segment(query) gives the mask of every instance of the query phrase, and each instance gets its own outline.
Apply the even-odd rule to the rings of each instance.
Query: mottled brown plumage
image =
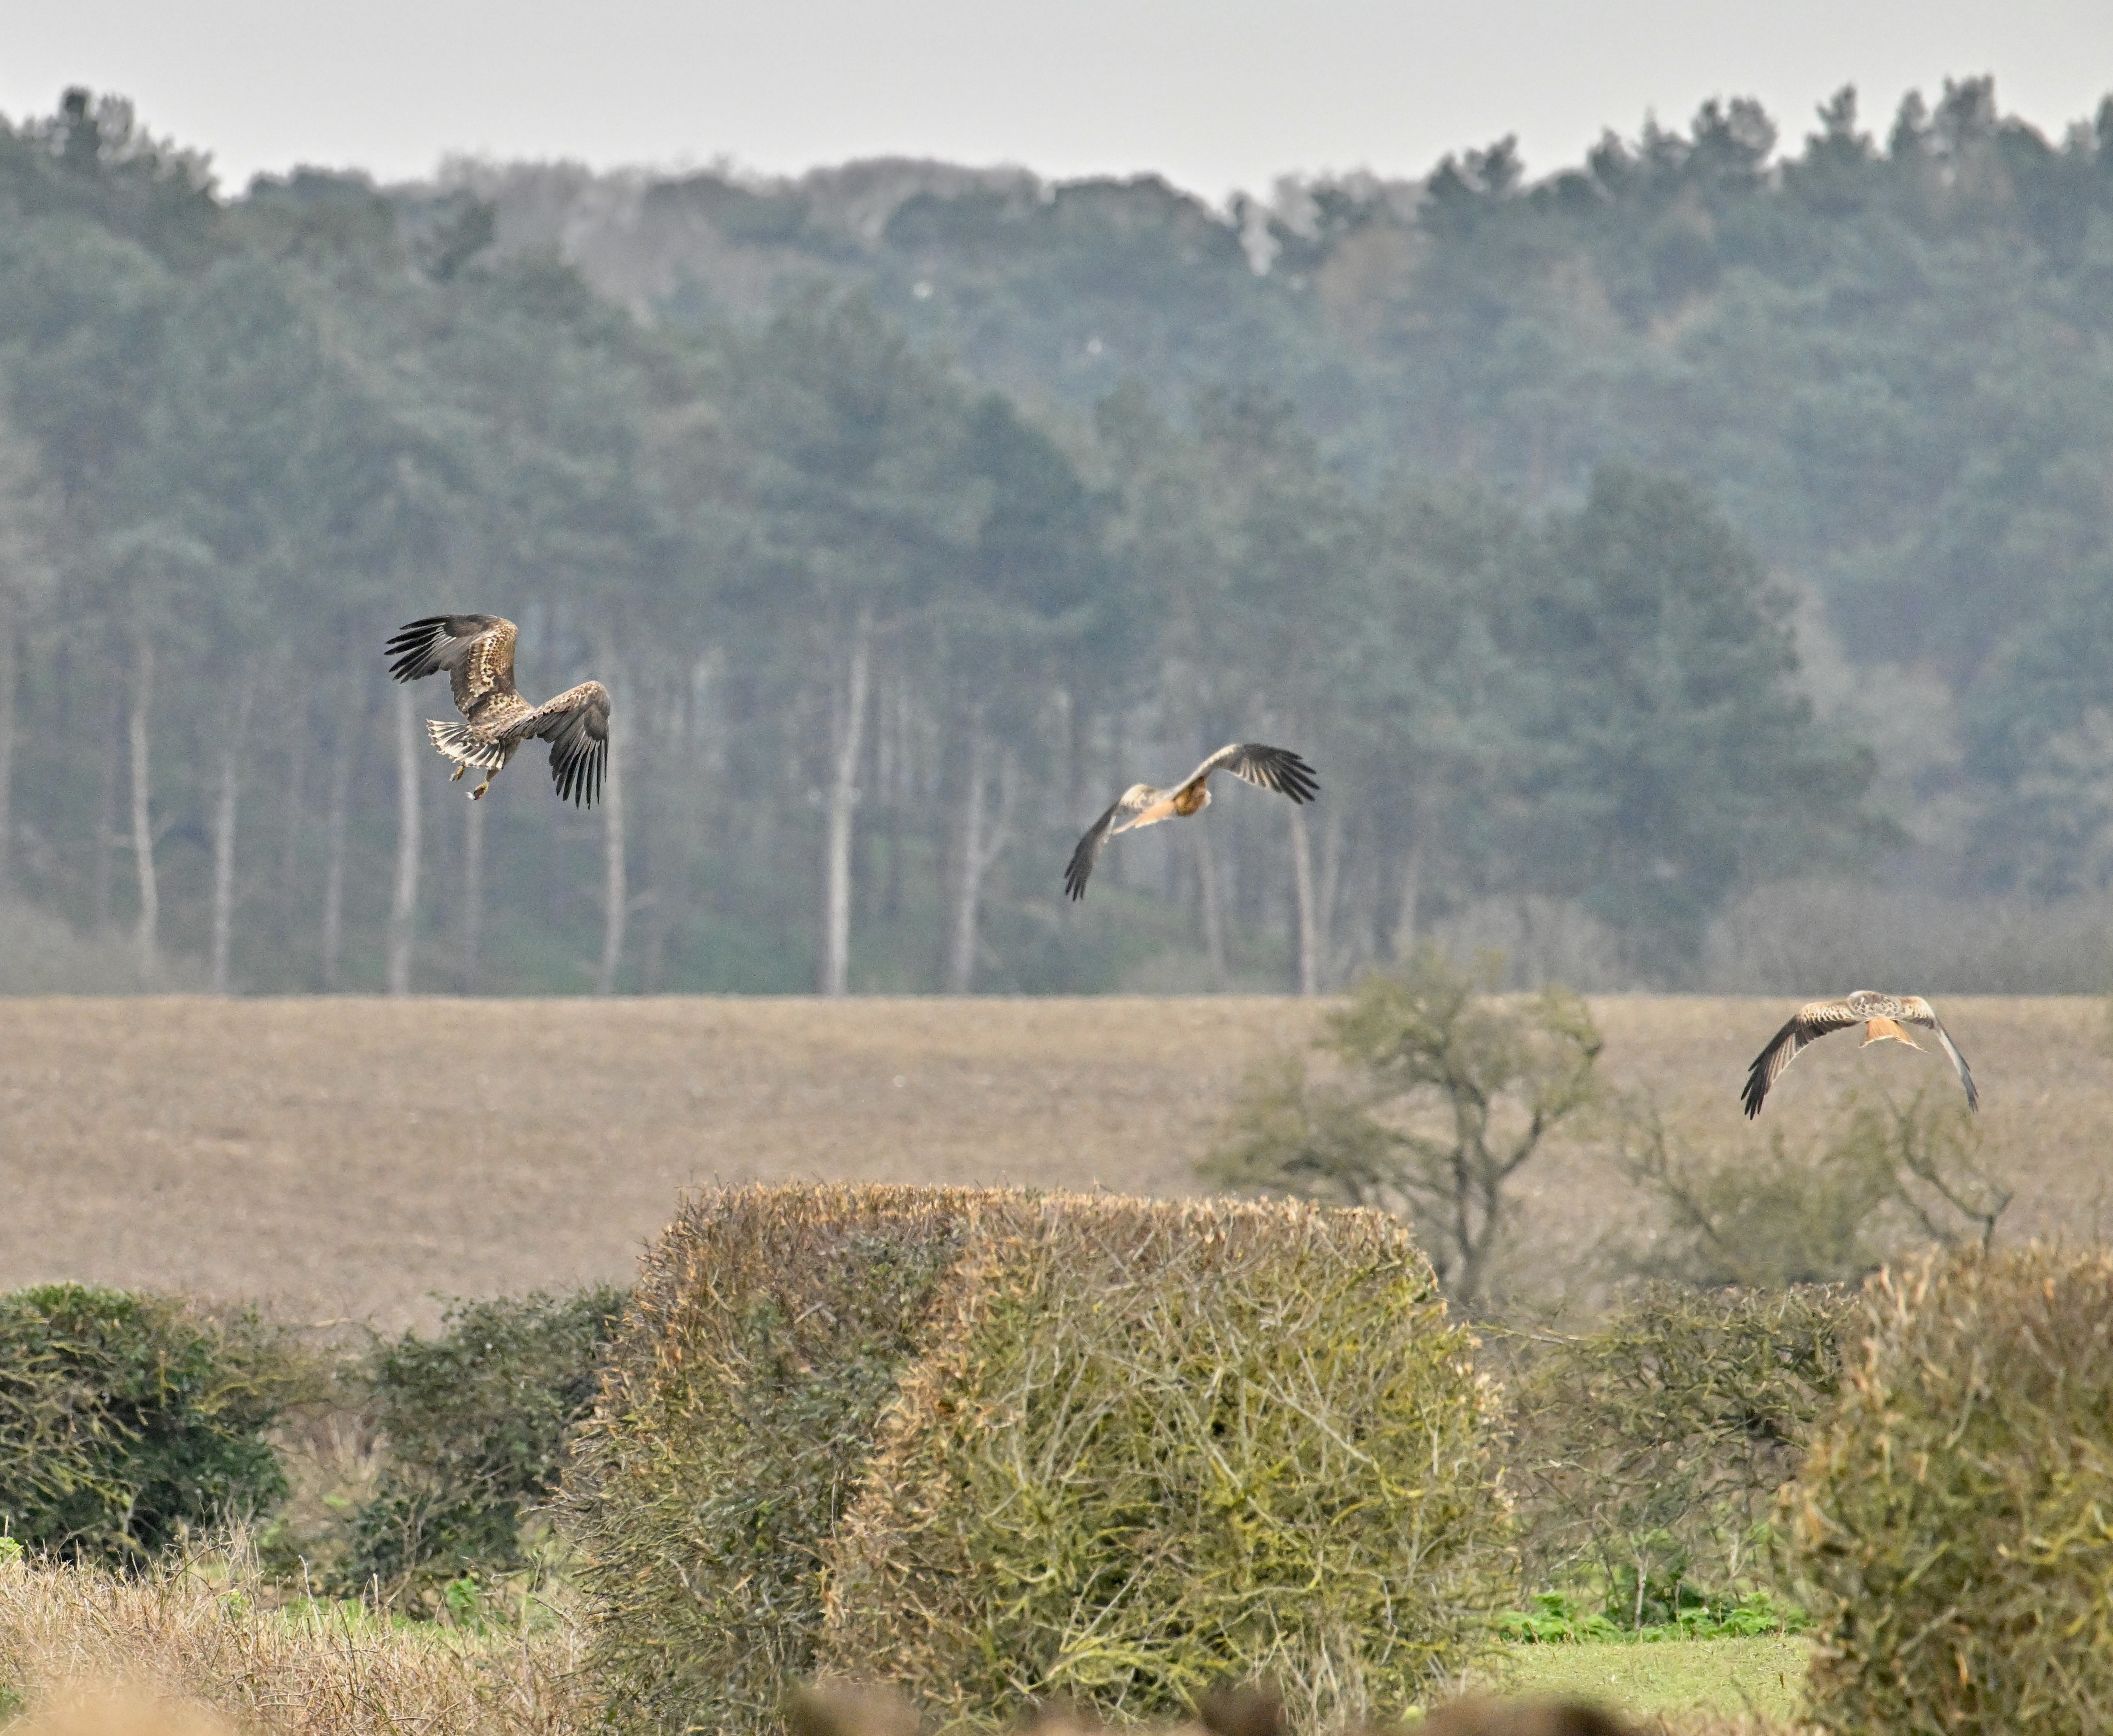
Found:
[[[1285,795],[1298,804],[1312,800],[1320,791],[1313,769],[1293,751],[1257,743],[1233,743],[1211,754],[1183,783],[1166,791],[1143,784],[1133,786],[1096,820],[1078,842],[1066,867],[1064,887],[1072,900],[1081,899],[1096,859],[1111,836],[1172,818],[1191,816],[1207,806],[1212,798],[1207,783],[1212,773],[1222,769],[1257,786]]]
[[[517,627],[504,617],[471,614],[427,617],[405,625],[386,644],[394,679],[406,682],[445,670],[450,677],[454,699],[465,721],[462,724],[429,719],[427,728],[438,751],[456,763],[455,780],[474,765],[486,773],[470,797],[481,800],[493,778],[527,740],[549,740],[552,775],[560,800],[593,805],[606,767],[609,697],[602,684],[591,680],[533,708],[516,692],[513,680]]]
[[[1864,1046],[1881,1041],[1896,1041],[1919,1048],[1901,1027],[1904,1023],[1933,1031],[1963,1085],[1969,1109],[1978,1109],[1978,1091],[1966,1061],[1926,1000],[1860,989],[1838,1000],[1810,1002],[1788,1020],[1752,1063],[1741,1098],[1748,1119],[1757,1117],[1768,1091],[1802,1049],[1827,1034],[1863,1023],[1866,1028]]]

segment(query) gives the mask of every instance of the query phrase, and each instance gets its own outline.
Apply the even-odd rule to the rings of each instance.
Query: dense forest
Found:
[[[1429,935],[1590,986],[1834,987],[1849,967],[1928,990],[2103,986],[2113,845],[2113,104],[2051,143],[1971,79],[1904,102],[1881,139],[1842,92],[1792,154],[1753,103],[1709,104],[1686,130],[1606,138],[1581,166],[1530,180],[1508,141],[1447,158],[1422,182],[1299,181],[1219,210],[1152,180],[1047,185],[1024,173],[878,162],[783,181],[459,162],[416,187],[308,171],[223,194],[203,156],[152,135],[121,99],[70,92],[55,115],[0,124],[0,986],[498,992],[1331,987]],[[423,739],[445,691],[388,684],[380,646],[399,622],[444,608],[511,615],[532,699],[592,674],[614,694],[614,767],[600,808],[562,808],[529,755],[472,805]],[[1070,841],[1126,784],[1171,779],[1236,736],[1295,745],[1322,774],[1311,809],[1234,785],[1203,819],[1117,841],[1077,907],[1059,886]]]

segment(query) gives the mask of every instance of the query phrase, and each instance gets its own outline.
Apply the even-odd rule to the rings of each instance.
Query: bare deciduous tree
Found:
[[[1369,976],[1317,1041],[1343,1065],[1340,1082],[1312,1081],[1301,1056],[1282,1057],[1252,1073],[1234,1110],[1225,1145],[1202,1166],[1206,1178],[1224,1184],[1394,1210],[1412,1220],[1442,1284],[1464,1305],[1480,1300],[1512,1215],[1511,1182],[1554,1128],[1595,1101],[1601,1038],[1581,999],[1554,985],[1528,997],[1501,997],[1494,991],[1500,960],[1470,973],[1426,946],[1402,971]]]

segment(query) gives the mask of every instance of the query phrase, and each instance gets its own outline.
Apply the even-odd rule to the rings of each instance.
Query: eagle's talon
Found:
[[[450,781],[460,781],[468,768],[468,763],[464,762],[458,764],[450,775]]]

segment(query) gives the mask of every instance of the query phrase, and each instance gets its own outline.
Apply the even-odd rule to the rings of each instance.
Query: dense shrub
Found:
[[[1394,1218],[1298,1205],[1049,1198],[983,1223],[949,1290],[943,1326],[888,1416],[864,1487],[829,1549],[830,1611],[819,1661],[833,1673],[899,1682],[950,1722],[986,1720],[1056,1697],[1127,1715],[1180,1712],[1216,1683],[1261,1675],[1276,1683],[1297,1725],[1309,1729],[1402,1710],[1472,1652],[1508,1580],[1493,1462],[1482,1437],[1485,1390],[1471,1367],[1467,1333],[1449,1322],[1429,1266]]]
[[[188,1529],[268,1506],[285,1492],[285,1476],[265,1435],[304,1378],[282,1337],[251,1312],[212,1317],[173,1299],[62,1283],[0,1294],[0,1529],[29,1544],[71,1558],[134,1564],[167,1547]]]
[[[1858,1313],[1854,1293],[1822,1286],[1770,1292],[1700,1292],[1663,1284],[1641,1291],[1591,1333],[1569,1337],[1528,1337],[1508,1343],[1511,1476],[1517,1502],[1522,1564],[1533,1586],[1596,1583],[1604,1593],[1605,1619],[1623,1628],[1723,1621],[1770,1576],[1769,1523],[1778,1492],[1789,1480],[1840,1384],[1841,1332]]]
[[[1499,1593],[1501,1510],[1480,1433],[1487,1392],[1406,1232],[1385,1214],[1284,1204],[1171,1204],[948,1190],[762,1188],[711,1196],[688,1208],[650,1259],[577,1467],[573,1511],[614,1715],[631,1725],[738,1732],[777,1728],[785,1679],[821,1670],[897,1682],[952,1720],[998,1720],[1033,1697],[1061,1694],[1127,1713],[1175,1710],[1211,1681],[1266,1670],[1285,1685],[1301,1719],[1406,1704],[1439,1668],[1463,1658]]]
[[[2113,1527],[2106,1517],[2113,1479],[2113,1253],[2075,1255],[2034,1249],[1942,1255],[1873,1280],[1865,1292],[1865,1343],[1845,1374],[1838,1410],[1818,1439],[1800,1479],[1791,1538],[1823,1636],[1813,1666],[1814,1715],[1828,1730],[1967,1733],[2102,1730],[2113,1726]]]
[[[567,1431],[591,1409],[603,1348],[614,1330],[626,1298],[623,1290],[605,1285],[571,1293],[458,1303],[445,1314],[442,1333],[429,1340],[413,1332],[377,1345],[361,1374],[372,1418],[386,1438],[386,1467],[372,1496],[354,1518],[352,1547],[335,1578],[340,1590],[378,1588],[386,1597],[417,1606],[430,1602],[439,1583],[465,1575],[504,1573],[523,1567],[522,1525],[527,1510],[555,1492],[565,1458]]]
[[[869,1454],[878,1416],[921,1342],[934,1287],[954,1264],[976,1194],[965,1190],[825,1187],[747,1189],[710,1194],[687,1204],[643,1263],[630,1315],[613,1348],[604,1390],[568,1481],[573,1527],[585,1551],[581,1578],[598,1614],[596,1653],[618,1721],[637,1727],[740,1730],[775,1727],[787,1679],[811,1671],[822,1613],[819,1561]]]

